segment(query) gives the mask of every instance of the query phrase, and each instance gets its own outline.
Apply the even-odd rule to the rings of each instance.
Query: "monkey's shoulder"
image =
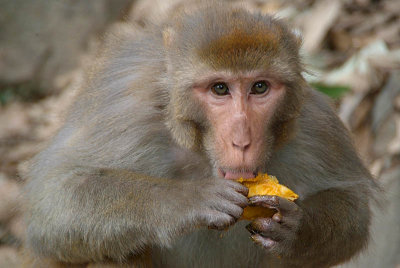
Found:
[[[306,132],[310,135],[317,134],[339,136],[348,139],[348,131],[341,120],[338,116],[335,110],[333,103],[329,97],[311,88],[307,88],[305,92],[305,100],[300,113],[299,120],[298,120],[300,129]]]

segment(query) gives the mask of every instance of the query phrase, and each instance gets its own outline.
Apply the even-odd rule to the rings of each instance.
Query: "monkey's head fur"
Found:
[[[249,12],[243,9],[224,6],[204,7],[196,11],[184,12],[165,28],[163,35],[170,88],[170,100],[167,124],[175,141],[180,145],[193,150],[202,149],[221,159],[210,159],[214,166],[224,167],[229,170],[255,171],[265,166],[269,156],[283,141],[290,138],[286,133],[293,133],[292,127],[301,107],[305,82],[302,76],[303,67],[299,55],[300,39],[281,21],[272,16]],[[243,98],[257,81],[266,81],[270,95],[261,100],[250,94]],[[222,96],[212,95],[214,83],[226,84],[231,92]],[[220,110],[211,107],[224,106],[223,102],[233,104],[224,108],[229,113],[221,114]],[[233,136],[224,136],[223,127],[228,132],[238,133]],[[252,142],[261,137],[263,144]],[[279,96],[273,97],[273,90],[279,91]],[[238,150],[238,154],[230,152],[230,144],[233,150]],[[224,155],[230,155],[235,159],[231,161]],[[238,93],[235,102],[233,89]],[[217,117],[226,119],[212,120]],[[236,110],[240,106],[241,111]]]

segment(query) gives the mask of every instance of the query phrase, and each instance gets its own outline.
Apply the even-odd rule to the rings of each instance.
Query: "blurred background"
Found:
[[[166,20],[169,14],[177,11],[184,5],[195,4],[201,0],[24,0],[0,0],[0,268],[16,267],[20,265],[19,249],[24,239],[24,224],[20,209],[23,201],[21,196],[28,160],[45,146],[57,129],[69,104],[85,77],[85,68],[91,65],[101,49],[106,36],[121,27],[129,27],[127,23],[133,23],[142,27],[155,21]],[[384,187],[387,201],[380,208],[376,208],[371,246],[364,254],[342,267],[400,267],[400,0],[298,0],[294,1],[276,0],[231,1],[227,2],[265,13],[273,13],[287,20],[302,33],[304,39],[302,53],[309,72],[305,76],[314,87],[331,97],[339,115],[352,132],[360,155],[375,177]]]

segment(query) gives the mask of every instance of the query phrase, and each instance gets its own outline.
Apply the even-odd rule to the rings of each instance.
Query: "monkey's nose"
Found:
[[[250,146],[251,140],[251,132],[249,124],[248,125],[247,115],[243,112],[244,113],[235,114],[234,116],[234,120],[232,126],[231,133],[231,137],[232,145],[234,149],[238,149],[243,152],[247,150]]]
[[[236,149],[238,149],[242,151],[246,151],[250,146],[250,139],[245,139],[241,140],[237,140],[232,142],[232,146]]]

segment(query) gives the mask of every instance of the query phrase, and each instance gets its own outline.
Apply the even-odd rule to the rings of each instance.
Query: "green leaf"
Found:
[[[311,83],[312,86],[319,91],[329,96],[334,99],[338,99],[342,97],[343,95],[349,91],[350,91],[350,87],[341,85],[329,85],[321,83]]]

